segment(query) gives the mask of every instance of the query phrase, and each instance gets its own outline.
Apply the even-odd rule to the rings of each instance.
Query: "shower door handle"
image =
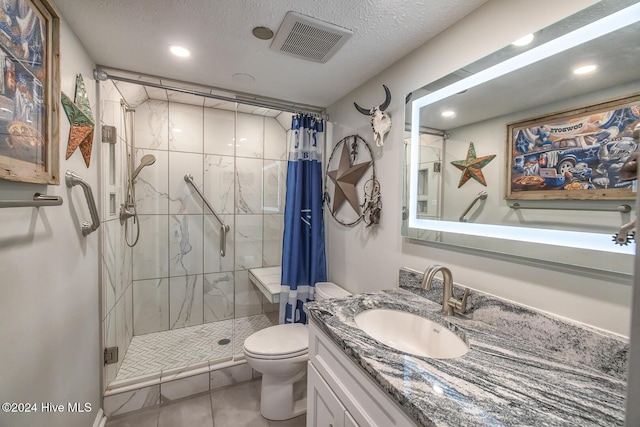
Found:
[[[230,226],[228,225],[222,224],[220,228],[220,254],[223,258],[226,254],[226,235],[229,230],[230,230]]]

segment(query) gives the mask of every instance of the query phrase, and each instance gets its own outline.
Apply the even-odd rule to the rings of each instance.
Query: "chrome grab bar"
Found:
[[[216,219],[220,224],[220,254],[223,258],[226,254],[226,235],[230,230],[230,226],[225,224],[200,190],[196,185],[193,179],[193,176],[189,174],[184,175],[184,180],[189,184],[190,184],[213,214]]]
[[[613,207],[572,207],[550,206],[522,206],[517,202],[508,206],[513,209],[530,209],[553,210],[569,210],[592,211],[607,211],[616,212],[627,213],[631,212],[631,206],[627,204],[623,204]]]
[[[478,193],[478,194],[469,205],[459,218],[459,222],[467,222],[467,220],[465,217],[467,214],[472,208],[476,203],[479,200],[483,200],[487,199],[488,195],[487,191],[482,191]]]
[[[71,188],[76,185],[80,185],[83,189],[92,220],[91,224],[87,221],[82,221],[82,232],[83,236],[86,236],[99,228],[100,222],[98,211],[96,205],[90,185],[78,175],[68,169],[65,174],[65,180],[67,187]]]
[[[53,196],[35,193],[32,200],[4,200],[0,201],[0,208],[23,207],[30,207],[53,206],[59,206],[63,204],[63,199],[59,196]]]

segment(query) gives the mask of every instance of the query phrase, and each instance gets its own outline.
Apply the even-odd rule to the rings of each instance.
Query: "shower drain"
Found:
[[[230,339],[226,338],[219,340],[218,343],[220,345],[226,345],[230,343]]]

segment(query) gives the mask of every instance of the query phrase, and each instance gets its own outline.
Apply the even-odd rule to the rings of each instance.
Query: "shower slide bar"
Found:
[[[184,177],[185,182],[191,185],[192,187],[200,197],[212,213],[220,225],[220,254],[223,258],[226,254],[226,235],[230,230],[230,226],[226,225],[200,190],[195,183],[192,175],[186,174]]]
[[[59,196],[53,196],[35,193],[32,200],[0,200],[0,208],[23,207],[30,207],[53,206],[59,206],[63,204],[63,199]]]
[[[476,203],[479,200],[483,200],[487,199],[488,195],[487,191],[482,191],[478,193],[478,194],[469,205],[459,218],[459,222],[466,222],[469,220],[465,217],[467,214],[472,208]]]
[[[623,204],[613,207],[603,207],[599,208],[593,207],[571,207],[549,206],[522,206],[517,202],[508,206],[512,209],[530,209],[553,210],[568,210],[591,211],[607,211],[616,212],[627,213],[631,212],[631,206],[627,204]]]
[[[88,221],[83,221],[81,226],[82,228],[82,233],[85,237],[100,227],[100,221],[98,211],[96,205],[90,185],[81,177],[70,170],[67,170],[65,174],[65,180],[67,188],[71,188],[76,185],[80,185],[83,190],[91,216],[92,221],[91,225]]]

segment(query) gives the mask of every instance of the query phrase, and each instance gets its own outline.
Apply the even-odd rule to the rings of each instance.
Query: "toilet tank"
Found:
[[[332,298],[342,298],[348,296],[352,294],[341,287],[332,282],[317,282],[315,285],[315,300],[322,300]]]

